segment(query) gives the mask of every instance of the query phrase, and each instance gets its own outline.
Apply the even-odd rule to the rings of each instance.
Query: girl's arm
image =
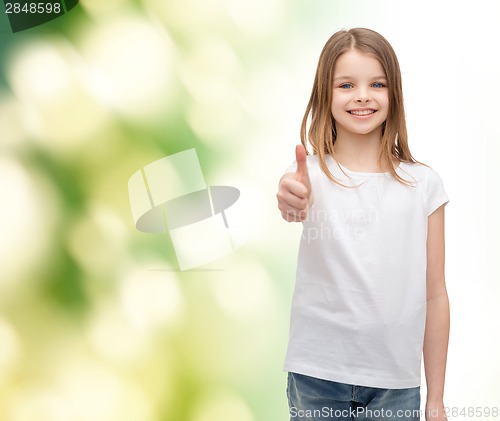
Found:
[[[444,228],[444,206],[441,206],[429,216],[428,223],[427,254],[427,309],[426,324],[423,348],[424,363],[427,389],[426,420],[445,420],[443,397],[450,324],[449,304],[444,275],[445,251]]]

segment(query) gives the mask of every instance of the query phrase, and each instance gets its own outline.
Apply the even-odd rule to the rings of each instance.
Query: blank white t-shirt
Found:
[[[349,189],[335,184],[323,172],[319,166],[317,154],[306,158],[314,197],[314,203],[303,226],[298,259],[295,288],[291,307],[290,334],[284,370],[333,381],[362,386],[396,389],[420,386],[421,362],[426,314],[426,247],[428,216],[449,200],[440,177],[433,169],[420,164],[401,163],[396,171],[405,179],[416,182],[416,187],[405,187],[389,173],[371,173],[353,172],[341,166],[350,178],[345,175],[331,156],[326,157],[331,173],[344,184],[361,186]],[[295,162],[285,172],[296,171]]]

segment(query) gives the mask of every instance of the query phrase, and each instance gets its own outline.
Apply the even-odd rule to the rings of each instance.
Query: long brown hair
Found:
[[[326,164],[326,155],[333,155],[333,149],[336,139],[335,123],[331,110],[333,90],[333,80],[335,64],[340,55],[349,50],[356,49],[372,55],[381,63],[387,79],[389,102],[388,116],[382,127],[382,135],[379,162],[387,165],[392,175],[400,182],[406,185],[412,184],[398,175],[393,166],[393,159],[403,162],[412,163],[419,163],[413,157],[409,149],[402,90],[402,84],[400,68],[395,52],[387,40],[380,34],[372,30],[364,28],[354,28],[349,30],[341,30],[332,35],[326,43],[320,55],[310,99],[301,126],[301,141],[307,151],[307,138],[312,146],[313,154],[318,155],[320,165],[323,171],[332,181],[342,185],[332,174]],[[311,123],[306,136],[308,120],[310,116]]]

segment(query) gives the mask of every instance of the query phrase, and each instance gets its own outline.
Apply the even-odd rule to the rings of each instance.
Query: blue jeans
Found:
[[[367,387],[352,385],[319,379],[295,373],[288,372],[287,394],[290,414],[290,421],[375,421],[397,420],[406,421],[420,421],[420,387],[401,389],[388,389]]]

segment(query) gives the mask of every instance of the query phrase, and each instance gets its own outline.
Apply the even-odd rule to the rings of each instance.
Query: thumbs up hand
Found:
[[[306,152],[303,145],[296,145],[296,155],[297,169],[295,173],[287,173],[281,178],[277,195],[278,202],[278,206],[284,219],[289,222],[301,222],[306,219],[309,209],[312,204],[311,185],[306,160]]]

